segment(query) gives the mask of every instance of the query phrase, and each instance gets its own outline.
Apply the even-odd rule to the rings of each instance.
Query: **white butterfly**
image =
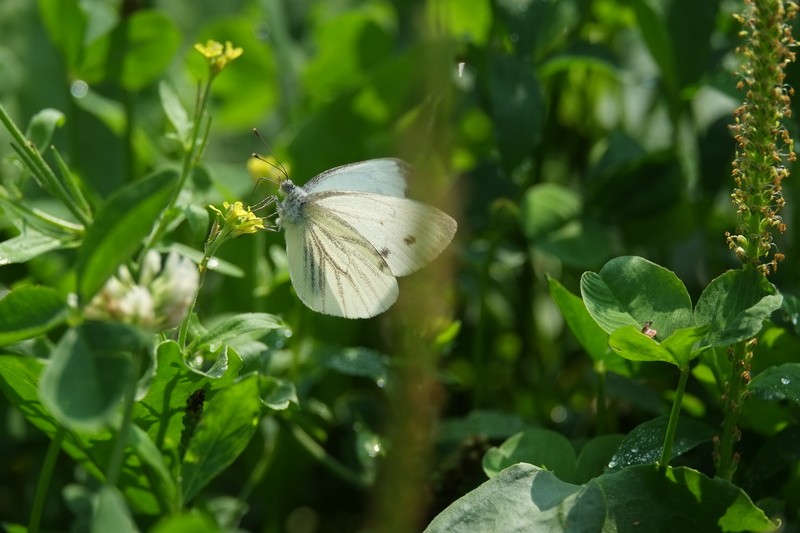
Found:
[[[280,189],[285,198],[278,205],[279,225],[284,229],[291,280],[296,292],[303,303],[312,309],[325,314],[349,318],[367,318],[386,311],[396,300],[399,292],[396,277],[407,275],[419,269],[440,254],[453,238],[457,225],[451,217],[436,208],[405,198],[406,178],[412,167],[399,159],[384,158],[365,161],[337,167],[319,174],[302,187],[287,180],[281,182]]]

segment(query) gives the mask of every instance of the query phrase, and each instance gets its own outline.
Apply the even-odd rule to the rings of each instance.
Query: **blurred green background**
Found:
[[[735,89],[736,2],[680,0],[368,0],[112,1],[4,0],[0,5],[0,101],[21,126],[42,108],[58,108],[67,118],[52,141],[98,199],[157,167],[176,162],[179,153],[159,101],[158,82],[167,79],[189,109],[206,66],[192,44],[212,39],[244,48],[244,54],[222,71],[213,88],[211,133],[203,163],[193,177],[188,196],[196,206],[238,200],[253,205],[274,191],[273,184],[253,180],[246,167],[251,152],[266,152],[249,131],[256,126],[299,184],[336,165],[376,157],[403,157],[417,166],[410,195],[443,208],[457,219],[460,227],[448,254],[431,267],[450,280],[428,295],[450,311],[426,315],[428,331],[409,333],[429,340],[441,394],[430,405],[442,408],[434,459],[423,494],[429,515],[484,478],[470,451],[484,445],[468,437],[477,432],[494,442],[529,424],[553,428],[578,441],[595,433],[593,363],[567,331],[546,289],[548,273],[577,294],[579,275],[618,255],[641,255],[678,273],[695,300],[709,280],[737,265],[723,238],[736,225],[729,197],[734,146],[728,127],[742,95]],[[245,269],[245,277],[209,276],[197,307],[201,318],[258,310],[281,315],[294,331],[289,339],[271,339],[272,352],[264,370],[295,382],[303,409],[292,416],[338,460],[356,470],[376,469],[376,457],[367,451],[387,433],[389,405],[382,374],[335,367],[330,356],[346,347],[369,347],[380,368],[404,365],[397,338],[410,325],[399,313],[360,322],[315,315],[293,297],[280,233],[263,233],[238,239],[222,249],[222,258]],[[276,447],[266,475],[251,497],[242,528],[269,531],[346,531],[363,525],[373,496],[319,465],[280,424],[267,423],[242,457],[205,492],[233,495],[265,446]],[[24,523],[46,441],[5,400],[0,406],[0,518]],[[620,366],[607,382],[616,415],[613,430],[623,432],[667,410],[677,374],[658,365]],[[0,283],[9,287],[23,280],[74,291],[74,253],[68,250],[0,268]],[[787,232],[777,243],[787,257],[772,280],[786,295],[797,292],[797,186],[792,178],[785,184]],[[688,410],[714,421],[715,399],[690,382]],[[208,226],[183,224],[171,237],[200,250]],[[54,495],[49,501],[44,523],[67,523],[69,513]],[[60,488],[81,475],[62,457],[54,486]],[[42,209],[68,216],[32,185],[25,191]],[[19,170],[8,162],[0,164],[0,180],[16,179]],[[10,155],[9,134],[0,130],[0,155]],[[796,86],[797,67],[792,65],[787,82]]]

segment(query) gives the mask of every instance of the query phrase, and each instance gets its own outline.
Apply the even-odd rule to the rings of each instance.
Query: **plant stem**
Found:
[[[596,369],[596,377],[597,381],[596,398],[597,411],[596,420],[596,429],[598,436],[607,433],[608,418],[606,402],[606,373],[605,364],[601,361],[595,365]]]
[[[747,363],[747,347],[745,341],[736,344],[733,348],[730,377],[728,381],[725,394],[723,398],[725,410],[725,416],[716,456],[717,476],[730,481],[736,469],[737,462],[734,457],[734,447],[739,438],[739,431],[737,427],[744,390],[741,374]]]
[[[41,522],[42,515],[54,469],[66,431],[63,426],[59,425],[56,430],[54,437],[51,441],[40,472],[33,501],[28,528],[28,533],[38,533]]]
[[[672,407],[665,436],[660,465],[665,471],[671,458],[672,447],[680,414],[685,387],[688,380],[689,370],[689,366],[687,365],[681,372]]]
[[[328,469],[329,471],[355,487],[364,490],[368,489],[368,484],[364,479],[328,454],[322,446],[321,446],[301,428],[297,425],[289,422],[288,424],[292,434],[298,442],[311,456],[320,461],[321,465]]]
[[[160,238],[170,220],[169,213],[173,210],[182,191],[203,149],[205,143],[198,144],[198,140],[201,130],[201,125],[208,99],[213,78],[209,78],[204,87],[200,87],[193,119],[191,139],[189,145],[185,147],[184,155],[179,180],[167,205],[163,211],[156,226],[148,237],[141,251],[137,262],[141,265],[147,252]]]
[[[106,484],[110,486],[116,486],[121,471],[124,458],[124,451],[127,445],[129,428],[132,422],[132,414],[143,352],[140,348],[132,353],[132,364],[130,380],[123,400],[123,419],[119,430],[106,474]]]

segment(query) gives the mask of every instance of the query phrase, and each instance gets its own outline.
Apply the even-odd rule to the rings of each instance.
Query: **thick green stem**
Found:
[[[38,533],[41,522],[42,515],[54,469],[66,431],[63,426],[59,425],[53,438],[51,441],[40,472],[37,484],[28,527],[28,533]]]
[[[331,456],[310,436],[301,428],[297,424],[287,423],[293,435],[300,445],[313,457],[319,461],[321,465],[344,481],[357,488],[364,490],[368,489],[368,484],[364,479]]]
[[[596,430],[598,435],[602,435],[608,432],[608,418],[606,402],[606,373],[605,366],[602,361],[595,365],[596,367],[596,377],[597,381],[596,394],[597,413],[596,418]]]
[[[661,468],[666,470],[671,458],[672,447],[680,414],[685,387],[688,380],[689,370],[689,366],[687,365],[681,372],[672,407],[665,436],[660,463]]]

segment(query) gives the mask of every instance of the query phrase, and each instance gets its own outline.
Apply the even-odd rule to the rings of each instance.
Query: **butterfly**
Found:
[[[324,314],[348,318],[368,318],[379,314],[390,308],[397,299],[399,291],[396,278],[413,273],[438,256],[451,241],[457,229],[457,222],[445,213],[431,206],[406,198],[406,177],[411,173],[411,165],[399,159],[385,158],[364,161],[337,167],[321,173],[300,187],[288,179],[281,181],[280,188],[283,198],[278,204],[278,227],[284,230],[291,281],[300,300],[311,309]]]

